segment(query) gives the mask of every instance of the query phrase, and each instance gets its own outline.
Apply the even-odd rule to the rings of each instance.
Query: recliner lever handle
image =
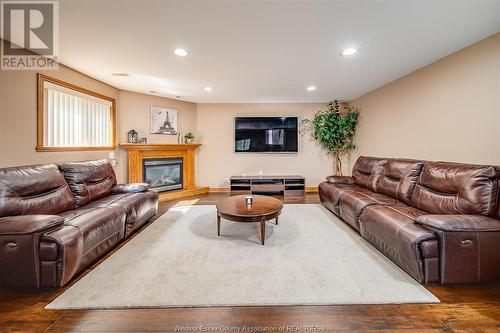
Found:
[[[11,248],[13,248],[17,247],[17,243],[11,242],[7,243],[6,242],[5,247]]]

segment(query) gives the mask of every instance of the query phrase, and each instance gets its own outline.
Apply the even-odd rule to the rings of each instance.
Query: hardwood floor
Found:
[[[68,287],[58,290],[0,291],[0,332],[175,332],[177,327],[191,327],[193,332],[252,332],[277,331],[284,328],[283,332],[350,332],[500,332],[500,283],[476,286],[459,286],[445,287],[437,285],[425,286],[443,302],[439,304],[314,306],[250,307],[189,308],[155,309],[49,311],[43,308]],[[174,205],[195,204],[214,204],[228,194],[218,193],[204,195],[160,204],[159,216]],[[319,203],[318,194],[308,194],[304,200],[294,200],[288,203]]]

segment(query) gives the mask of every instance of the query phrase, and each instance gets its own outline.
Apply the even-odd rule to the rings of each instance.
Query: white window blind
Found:
[[[48,82],[44,82],[44,145],[47,147],[108,147],[113,145],[112,132],[112,104],[110,101],[89,95]]]

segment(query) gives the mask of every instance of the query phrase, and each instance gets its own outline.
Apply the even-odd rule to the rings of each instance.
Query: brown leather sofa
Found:
[[[0,287],[36,288],[45,287],[58,287],[64,285],[79,272],[90,265],[128,237],[156,214],[158,205],[158,193],[149,190],[147,184],[117,185],[115,173],[107,160],[17,167],[0,169]]]
[[[500,167],[400,159],[360,157],[355,164],[351,177],[327,177],[327,181],[319,184],[319,193],[322,204],[358,232],[367,241],[418,281],[422,283],[437,282],[444,284],[473,283],[500,279],[500,204],[499,199]]]

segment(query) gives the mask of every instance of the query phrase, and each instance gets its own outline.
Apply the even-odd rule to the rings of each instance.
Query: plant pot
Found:
[[[185,142],[185,144],[192,144],[193,139],[187,139],[186,137]]]

